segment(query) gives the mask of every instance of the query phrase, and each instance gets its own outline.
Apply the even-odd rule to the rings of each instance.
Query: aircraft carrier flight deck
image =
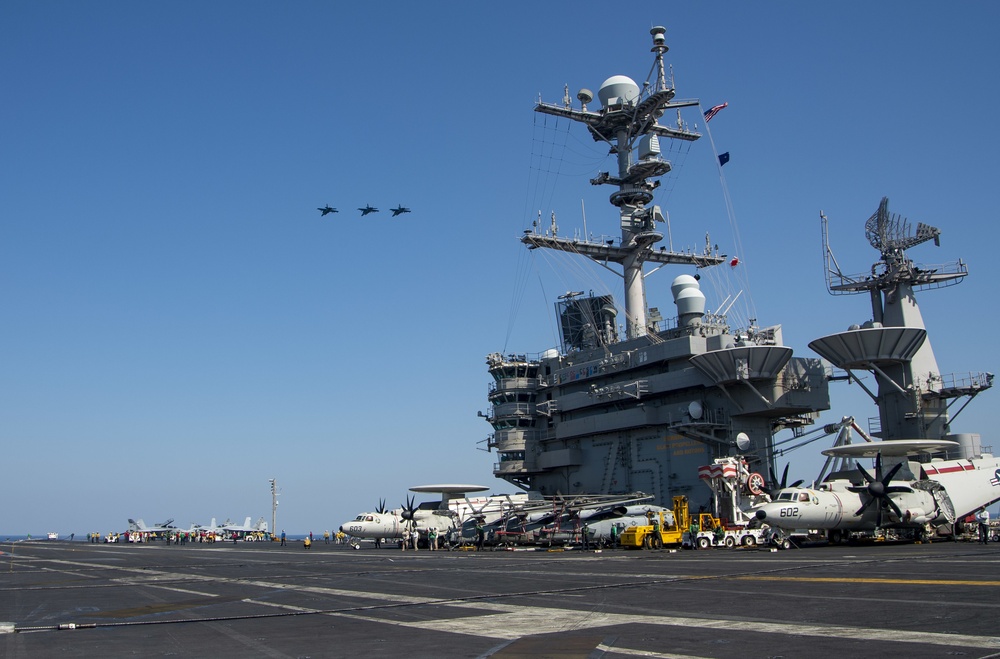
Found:
[[[950,543],[814,547],[781,551],[754,549],[691,551],[401,551],[316,543],[307,551],[300,542],[202,546],[125,545],[38,541],[0,544],[0,655],[7,658],[121,656],[318,657],[368,656],[447,657],[803,657],[833,656],[986,657],[1000,653],[996,620],[1000,609],[1000,544]]]

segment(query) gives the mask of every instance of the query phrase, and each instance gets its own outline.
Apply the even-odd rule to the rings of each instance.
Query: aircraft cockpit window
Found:
[[[373,517],[369,515],[365,517],[365,521],[373,521]]]
[[[360,515],[356,517],[355,521],[364,521],[364,515]]]
[[[810,498],[808,493],[806,492],[800,492],[798,495],[798,500],[801,502],[809,502]]]
[[[794,500],[794,494],[790,492],[783,492],[778,495],[777,500],[785,500],[787,501]]]

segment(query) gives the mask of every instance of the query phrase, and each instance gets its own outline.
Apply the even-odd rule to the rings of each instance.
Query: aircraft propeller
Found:
[[[906,486],[890,486],[890,482],[903,465],[902,461],[896,464],[888,473],[883,476],[881,452],[876,454],[874,479],[859,463],[857,467],[868,484],[847,488],[852,492],[869,494],[870,498],[856,511],[855,515],[860,516],[875,501],[879,502],[876,511],[876,527],[882,527],[882,511],[886,505],[894,511],[899,519],[903,519],[903,514],[901,510],[889,496],[893,493],[910,492],[914,491]]]
[[[780,482],[778,482],[777,486],[771,489],[769,493],[772,499],[776,498],[778,492],[788,487],[797,487],[804,482],[800,479],[795,481],[790,485],[786,485],[790,463],[784,468]],[[772,470],[770,473],[771,482],[775,483],[776,479]]]
[[[374,512],[381,514],[385,514],[386,510],[385,499],[380,497],[379,503]]]
[[[402,509],[401,516],[404,520],[408,521],[411,525],[415,523],[415,513],[417,509],[415,505],[415,496],[407,496],[405,505],[401,506]]]

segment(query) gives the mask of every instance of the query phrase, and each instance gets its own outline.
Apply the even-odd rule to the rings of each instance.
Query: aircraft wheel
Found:
[[[724,541],[725,546],[728,548],[733,548],[735,545],[735,541],[733,537],[731,536],[727,536]]]
[[[652,535],[647,535],[643,537],[642,545],[644,549],[651,549],[652,543]]]
[[[780,542],[779,547],[784,550],[790,549],[791,547],[791,541],[787,538],[783,538]]]
[[[751,535],[746,535],[742,540],[742,545],[746,547],[751,547],[755,546],[757,542],[755,536]]]
[[[841,531],[837,529],[829,530],[828,539],[831,544],[840,544],[843,540]]]
[[[706,549],[710,547],[710,542],[708,538],[704,537],[698,537],[697,542],[699,549]]]
[[[663,547],[662,538],[658,536],[654,536],[652,539],[652,547],[658,549],[662,549]]]

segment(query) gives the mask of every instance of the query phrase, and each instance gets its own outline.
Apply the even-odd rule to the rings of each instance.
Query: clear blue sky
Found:
[[[942,246],[921,245],[911,255],[926,264],[966,259],[972,275],[961,286],[920,296],[942,372],[998,371],[997,350],[988,338],[996,323],[997,167],[997,3],[880,2],[658,3],[630,16],[595,3],[29,2],[0,3],[0,306],[0,472],[5,494],[0,533],[121,531],[128,517],[203,523],[212,518],[270,517],[269,477],[282,486],[277,527],[301,533],[333,527],[383,498],[397,506],[413,484],[466,481],[512,491],[491,476],[495,455],[478,450],[486,436],[487,352],[540,352],[554,344],[549,302],[566,289],[542,258],[530,263],[516,238],[535,216],[528,185],[537,96],[552,101],[621,73],[643,81],[651,65],[649,26],[664,24],[680,97],[730,105],[710,124],[718,150],[732,153],[725,171],[743,242],[741,252],[759,322],[783,325],[785,342],[806,356],[808,342],[871,316],[865,297],[829,297],[823,282],[818,213],[830,216],[836,256],[851,273],[869,268],[875,253],[864,240],[863,223],[887,194],[893,211],[942,228]],[[675,245],[701,246],[708,225],[721,248],[733,254],[708,140],[701,140],[690,155],[669,205]],[[569,167],[550,203],[566,233],[578,225],[584,195],[590,232],[617,232],[604,189],[594,192],[586,182],[594,171]],[[985,444],[997,444],[987,414],[999,395],[990,391],[963,413],[954,430],[983,433]],[[876,414],[857,391],[840,383],[828,421]],[[650,305],[668,309],[670,273],[650,279]],[[818,460],[791,457],[799,477],[814,477]],[[524,296],[511,323],[515,286],[527,280]],[[401,203],[414,212],[391,220],[387,209]],[[355,209],[369,203],[383,210],[363,220]],[[321,218],[315,208],[330,203],[342,212]]]

